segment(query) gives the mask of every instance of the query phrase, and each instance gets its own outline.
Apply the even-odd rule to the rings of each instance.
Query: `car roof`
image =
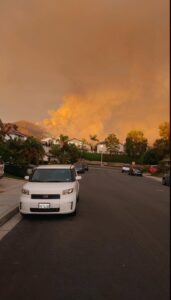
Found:
[[[71,169],[75,167],[71,164],[66,164],[68,165],[64,164],[58,164],[54,165],[41,165],[35,168],[38,169]]]

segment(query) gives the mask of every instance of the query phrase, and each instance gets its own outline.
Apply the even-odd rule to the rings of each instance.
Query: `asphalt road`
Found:
[[[58,300],[162,300],[169,299],[169,188],[157,182],[147,178],[132,177],[115,170],[103,169],[92,169],[83,176],[78,212],[76,217],[70,216],[60,217],[48,216],[34,216],[30,218],[21,220],[12,231],[1,240],[0,245],[0,299],[5,300],[10,299],[23,300],[35,300],[39,299]]]

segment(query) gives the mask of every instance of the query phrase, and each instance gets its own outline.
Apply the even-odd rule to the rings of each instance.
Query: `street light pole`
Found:
[[[103,165],[103,152],[101,152],[101,168]]]
[[[100,146],[101,160],[101,168],[103,165],[103,151],[104,147],[102,143]]]

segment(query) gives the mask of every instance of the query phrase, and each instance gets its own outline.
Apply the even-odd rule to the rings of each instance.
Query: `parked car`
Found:
[[[130,170],[130,165],[123,165],[122,168],[121,172],[124,173],[128,173]]]
[[[0,158],[0,180],[4,175],[4,163]]]
[[[88,171],[89,169],[89,168],[87,163],[83,162],[83,166],[85,171]]]
[[[28,214],[75,214],[77,206],[77,202],[79,198],[79,181],[82,177],[77,175],[74,165],[43,165],[35,168],[31,176],[25,176],[25,180],[30,180],[23,186],[19,209],[21,214],[24,216]]]
[[[81,173],[85,173],[85,171],[84,164],[79,162],[80,163],[75,163],[74,165],[77,173],[80,174]]]
[[[163,176],[162,180],[162,184],[165,185],[170,186],[170,171],[168,171],[168,173]]]
[[[142,170],[138,168],[130,168],[129,172],[128,173],[129,175],[136,176],[142,176],[143,174]]]

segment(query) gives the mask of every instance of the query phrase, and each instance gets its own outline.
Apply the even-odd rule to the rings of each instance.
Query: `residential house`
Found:
[[[41,139],[41,142],[43,146],[45,153],[43,160],[43,161],[48,162],[55,159],[54,158],[50,153],[50,150],[52,145],[59,145],[59,143],[58,139],[57,139],[50,137],[46,137],[48,138]]]
[[[97,147],[97,153],[104,153],[109,154],[109,150],[108,152],[105,142],[100,142],[96,145]],[[118,154],[120,154],[124,153],[124,145],[120,143],[119,145],[119,149]]]
[[[78,139],[74,138],[72,140],[71,138],[68,142],[68,144],[73,144],[77,147],[81,149],[84,148],[88,151],[92,150],[91,149],[91,146],[89,144],[85,143],[82,141]]]
[[[8,133],[8,134],[5,135],[5,139],[6,141],[12,139],[12,140],[17,139],[17,140],[20,139],[25,141],[27,138],[27,136],[17,130],[13,128],[11,128]]]

